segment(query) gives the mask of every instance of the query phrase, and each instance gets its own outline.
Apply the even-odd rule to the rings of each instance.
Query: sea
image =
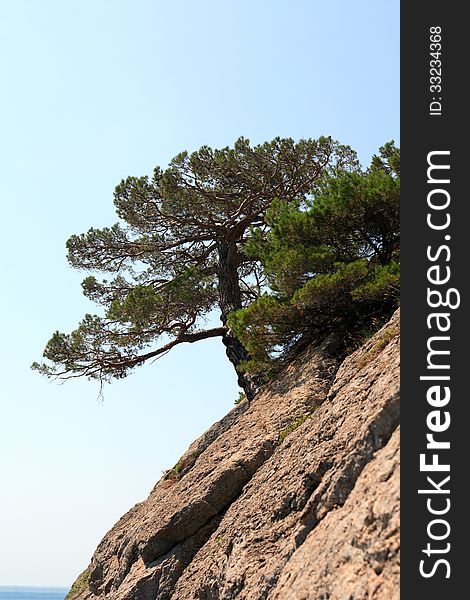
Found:
[[[0,586],[0,600],[64,600],[70,588],[46,587],[30,587],[8,586]]]

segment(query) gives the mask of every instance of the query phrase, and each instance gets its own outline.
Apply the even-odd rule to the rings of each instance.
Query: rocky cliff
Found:
[[[159,481],[146,501],[137,505],[121,518],[99,545],[87,570],[78,578],[70,595],[75,600],[108,600],[273,599],[398,600],[399,596],[399,316],[397,312],[387,325],[339,365],[332,342],[305,351],[250,403],[244,401],[191,445],[175,467]]]

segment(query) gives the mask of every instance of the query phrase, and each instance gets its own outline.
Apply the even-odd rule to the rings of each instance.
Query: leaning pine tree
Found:
[[[245,373],[243,366],[250,358],[248,351],[227,325],[228,314],[248,305],[261,295],[264,283],[261,263],[244,253],[245,242],[253,230],[266,228],[265,216],[274,199],[280,198],[285,202],[296,202],[307,196],[318,178],[340,171],[357,169],[357,160],[353,151],[324,136],[317,140],[277,139],[251,148],[248,139],[240,138],[233,147],[215,151],[206,146],[191,154],[184,152],[175,157],[165,171],[157,167],[152,177],[130,177],[120,183],[115,190],[115,205],[120,222],[109,228],[91,229],[85,234],[71,236],[67,243],[68,261],[73,267],[95,273],[102,272],[108,278],[99,280],[93,275],[87,276],[82,285],[84,294],[105,309],[102,316],[87,314],[77,328],[69,334],[55,332],[44,350],[45,363],[34,363],[33,368],[48,376],[64,379],[83,376],[104,382],[124,377],[135,367],[167,352],[177,345],[219,336],[224,344],[227,356],[237,372],[238,382],[250,400],[261,383],[260,375]],[[205,328],[206,316],[215,309],[219,313],[221,326]]]

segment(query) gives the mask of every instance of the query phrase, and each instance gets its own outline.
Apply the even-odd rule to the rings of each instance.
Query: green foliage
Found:
[[[351,292],[351,296],[354,301],[360,301],[366,303],[376,303],[390,300],[394,301],[398,296],[400,284],[400,267],[397,261],[393,260],[388,264],[381,266],[374,265],[370,270],[366,282],[362,285],[357,287]]]
[[[173,468],[166,470],[164,475],[164,479],[174,481],[179,480],[182,476],[184,471],[190,470],[195,463],[201,452],[196,450],[191,453],[191,455],[179,460]]]
[[[363,354],[358,358],[356,363],[359,368],[363,368],[378,356],[381,351],[386,347],[391,340],[399,334],[399,328],[395,326],[390,326],[385,328],[377,338],[372,346]]]
[[[184,466],[181,462],[178,462],[173,468],[166,471],[164,477],[165,480],[175,480],[180,478],[182,470],[183,470]]]
[[[276,139],[253,148],[245,137],[237,140],[233,147],[214,150],[206,146],[191,154],[182,152],[172,160],[166,170],[156,167],[152,177],[128,177],[115,188],[114,201],[120,222],[101,229],[90,228],[87,233],[72,236],[67,242],[67,258],[72,267],[90,272],[82,284],[84,294],[101,307],[101,315],[87,315],[71,334],[56,332],[46,346],[43,363],[34,363],[33,368],[50,377],[68,378],[85,376],[102,382],[126,376],[134,367],[164,354],[177,345],[218,336],[223,338],[229,356],[248,397],[253,394],[252,383],[243,377],[242,362],[251,360],[246,350],[225,325],[230,312],[248,306],[266,291],[266,279],[260,259],[247,251],[248,239],[265,241],[268,229],[265,217],[276,198],[282,198],[282,207],[304,205],[312,189],[320,179],[358,170],[357,158],[353,150],[326,137],[315,140]],[[207,316],[213,309],[219,313],[222,326],[207,328]],[[309,249],[303,262],[313,261]],[[303,268],[301,264],[297,269],[302,279]],[[99,273],[105,274],[103,279],[96,278]],[[292,261],[299,260],[295,252]]]
[[[350,170],[328,174],[316,181],[312,195],[299,203],[274,202],[266,213],[267,232],[253,231],[245,251],[261,260],[271,289],[248,307],[231,314],[229,325],[249,351],[252,359],[244,366],[252,372],[276,369],[301,340],[319,341],[332,332],[340,333],[345,340],[356,332],[380,321],[397,306],[399,294],[399,152],[391,142],[384,146],[367,171]]]
[[[298,428],[308,419],[311,417],[312,413],[309,413],[299,417],[283,429],[280,433],[278,437],[277,444],[278,446],[282,445],[282,444],[287,437],[289,435]]]
[[[289,302],[284,301],[273,296],[265,294],[246,308],[232,313],[229,318],[229,325],[235,333],[242,341],[249,353],[253,358],[243,363],[241,367],[253,373],[268,372],[272,369],[272,357],[276,350],[283,348],[299,339],[302,333],[300,326],[300,314],[297,308]]]
[[[234,404],[237,405],[246,400],[246,394],[242,393],[244,392],[239,392],[238,398],[234,401]]]
[[[88,569],[79,576],[66,596],[64,600],[69,600],[86,589],[88,585],[88,581],[91,573],[90,569]]]
[[[102,382],[125,376],[135,367],[164,354],[177,345],[220,336],[247,398],[304,342],[320,341],[333,332],[346,340],[377,324],[397,306],[399,289],[399,152],[392,142],[384,145],[367,170],[361,170],[354,151],[324,136],[316,140],[277,139],[254,147],[242,137],[232,147],[214,150],[206,146],[191,154],[184,152],[175,157],[165,171],[156,166],[152,177],[128,177],[116,187],[114,199],[120,223],[71,237],[67,242],[68,260],[73,267],[91,272],[82,282],[83,293],[100,307],[101,315],[87,314],[72,333],[54,332],[44,351],[45,361],[32,366],[46,376],[64,378],[85,376]],[[221,327],[207,327],[207,317],[215,310],[220,315]],[[178,478],[184,465],[170,470]]]

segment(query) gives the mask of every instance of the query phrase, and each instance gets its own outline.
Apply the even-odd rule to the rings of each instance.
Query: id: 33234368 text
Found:
[[[429,91],[431,94],[431,99],[429,105],[429,114],[432,116],[440,116],[442,113],[442,52],[442,30],[440,26],[430,26],[429,31]]]

